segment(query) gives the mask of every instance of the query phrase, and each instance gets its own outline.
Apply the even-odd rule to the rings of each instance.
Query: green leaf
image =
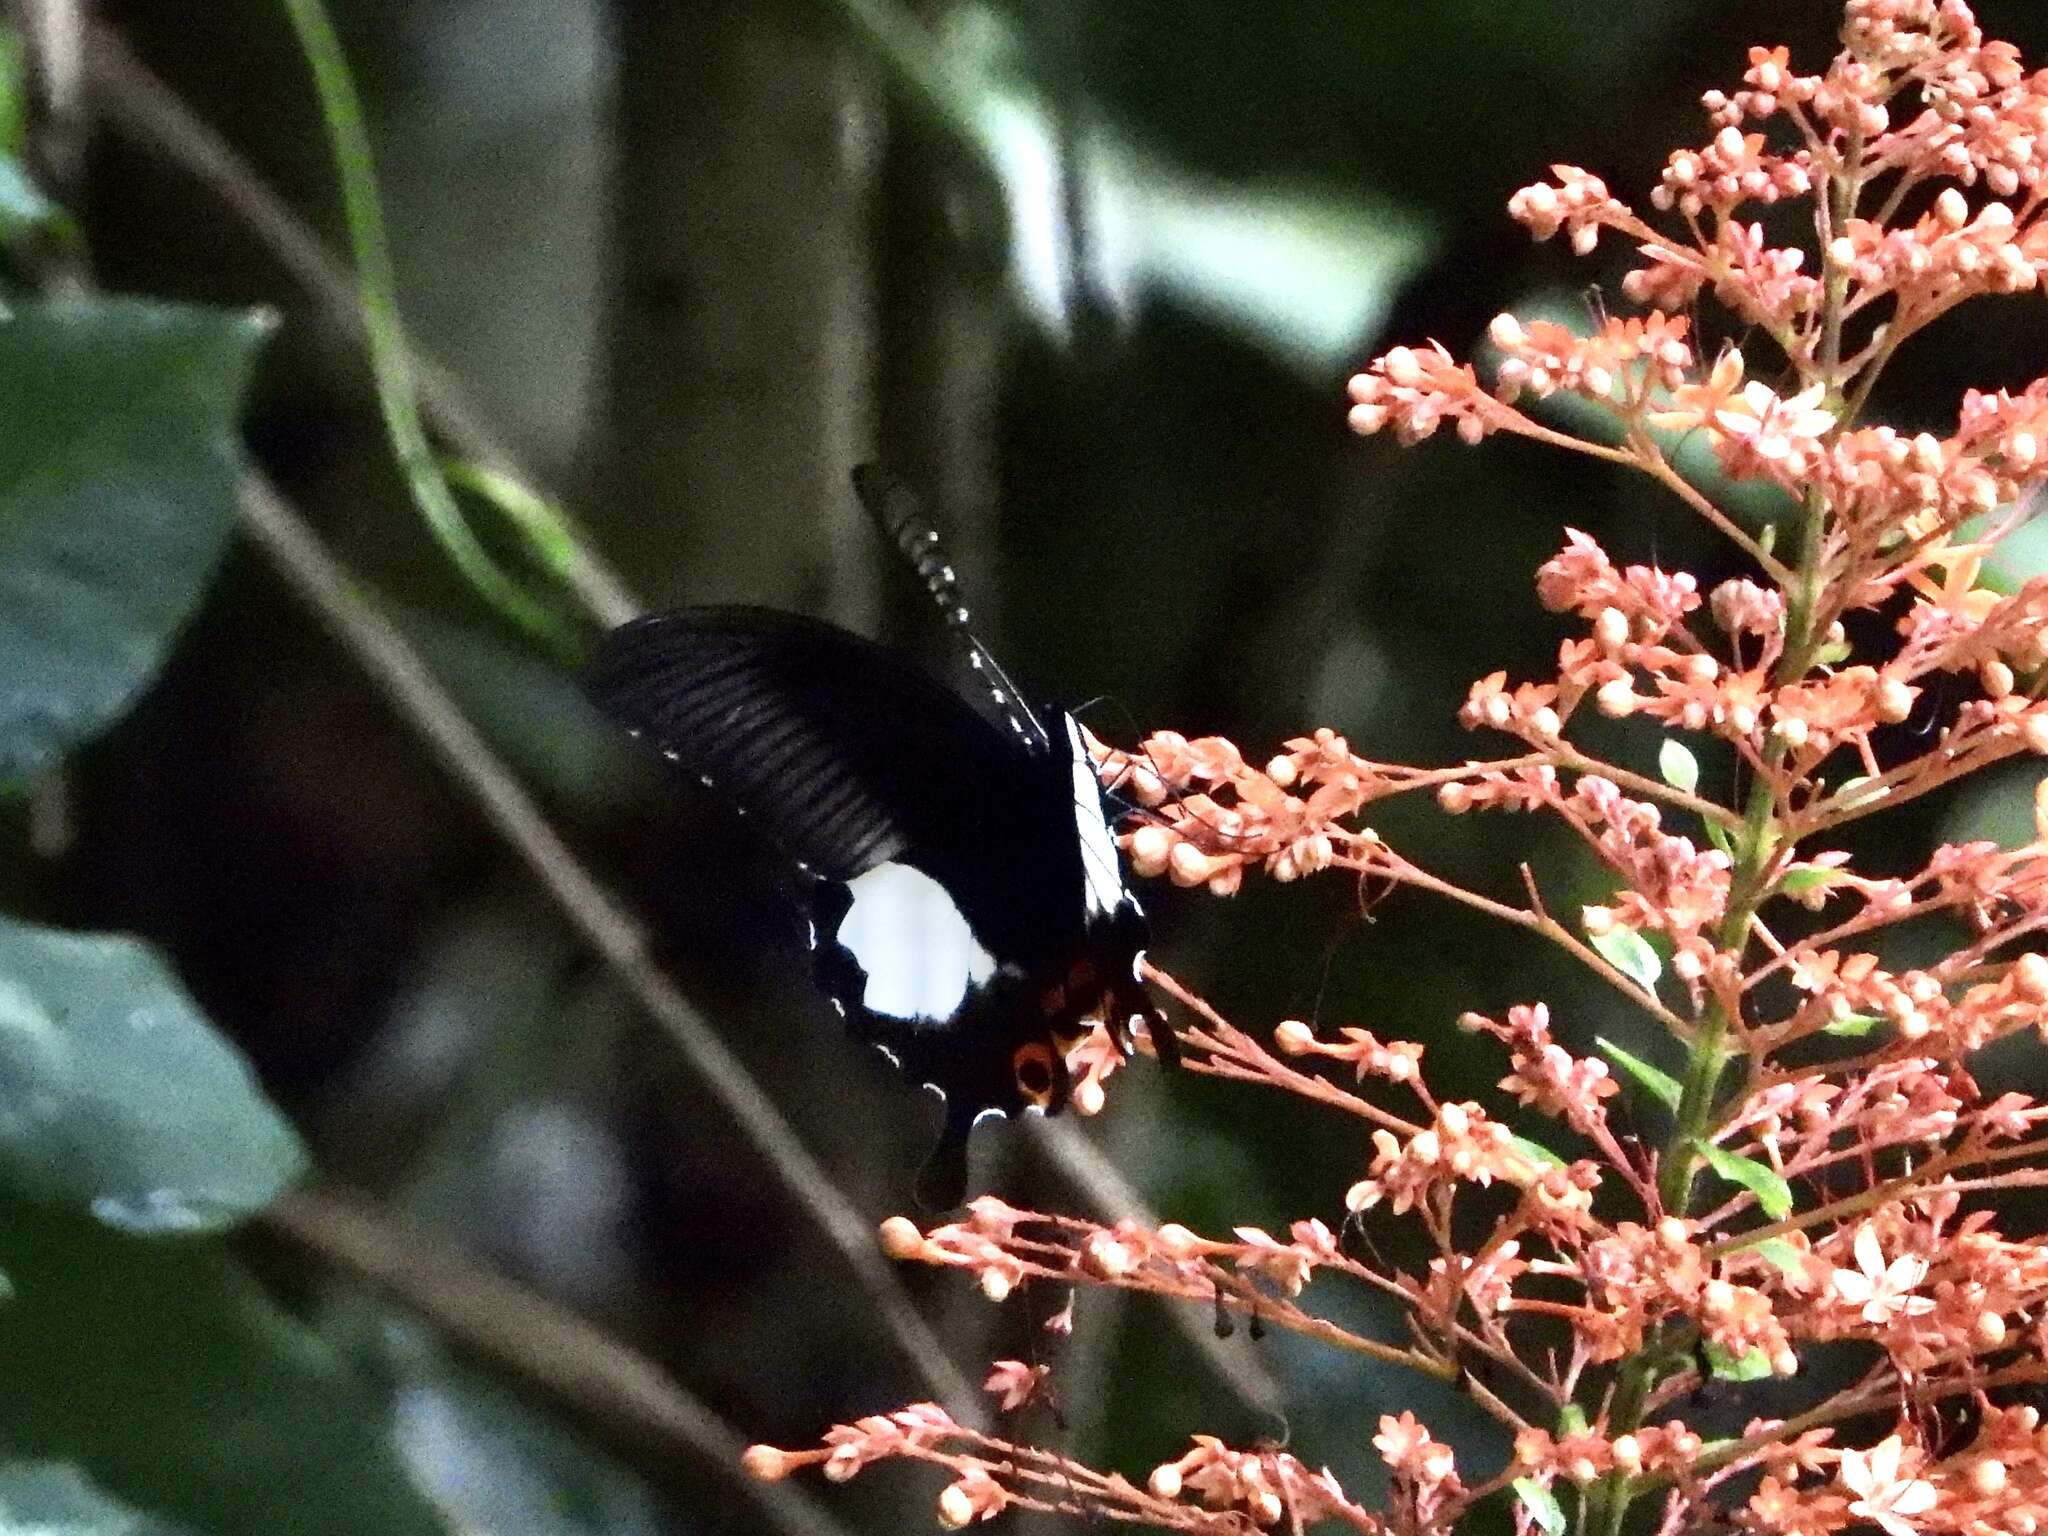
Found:
[[[1752,1192],[1765,1213],[1773,1220],[1781,1220],[1790,1215],[1793,1207],[1792,1191],[1786,1180],[1767,1165],[1724,1149],[1696,1137],[1692,1144],[1717,1175]]]
[[[17,28],[10,23],[0,21],[0,152],[11,157],[19,154],[25,145],[29,113],[29,89],[26,51]]]
[[[41,305],[0,321],[0,677],[0,784],[32,778],[119,718],[154,676],[215,570],[232,528],[237,462],[232,426],[264,323],[253,315],[121,299]]]
[[[1629,1052],[1613,1042],[1601,1036],[1596,1042],[1601,1053],[1619,1067],[1635,1082],[1675,1114],[1682,1099],[1683,1089],[1679,1082],[1653,1065]]]
[[[1588,936],[1591,947],[1617,969],[1648,991],[1654,991],[1662,972],[1661,961],[1647,940],[1634,929],[1617,925],[1598,935]]]
[[[1851,1013],[1824,1026],[1822,1032],[1829,1035],[1846,1038],[1861,1038],[1884,1021],[1878,1016],[1856,1013]]]
[[[1840,878],[1840,871],[1808,865],[1802,865],[1789,870],[1778,884],[1781,893],[1794,896],[1809,893],[1838,882]]]
[[[1568,1166],[1568,1161],[1537,1141],[1518,1135],[1510,1135],[1510,1142],[1522,1155],[1542,1166],[1562,1168]]]
[[[187,1528],[152,1518],[106,1495],[75,1467],[59,1461],[0,1461],[0,1536],[185,1536]]]
[[[267,1204],[304,1171],[304,1153],[293,1130],[264,1097],[242,1057],[207,1022],[155,952],[130,937],[70,934],[0,917],[0,1155],[0,1181],[34,1200],[64,1205],[127,1232],[165,1234],[218,1230],[234,1225]]]
[[[449,1536],[441,1517],[411,1481],[392,1444],[390,1418],[382,1399],[309,1330],[278,1308],[216,1241],[146,1242],[46,1208],[0,1202],[0,1247],[19,1283],[20,1299],[0,1312],[0,1441],[12,1455],[71,1464],[109,1497],[144,1513],[210,1533],[292,1533],[296,1536]]]
[[[1805,1274],[1805,1256],[1801,1249],[1781,1237],[1773,1237],[1748,1245],[1738,1245],[1738,1252],[1741,1247],[1750,1247],[1787,1278],[1796,1278]]]
[[[418,609],[385,604],[385,610],[491,745],[524,778],[563,800],[588,808],[614,808],[627,803],[640,788],[648,754],[635,751],[623,732],[600,714],[571,676],[483,629],[452,624]]]
[[[1709,1340],[1704,1348],[1712,1377],[1718,1379],[1745,1382],[1769,1378],[1774,1374],[1769,1356],[1761,1347],[1753,1347],[1737,1359],[1724,1346]]]
[[[1659,771],[1665,782],[1672,787],[1689,794],[1696,790],[1699,778],[1699,765],[1693,753],[1675,738],[1664,738],[1659,751]]]
[[[1703,823],[1704,833],[1711,845],[1724,854],[1733,857],[1732,842],[1726,829],[1714,820],[1708,820]]]
[[[1888,788],[1877,786],[1875,781],[1870,775],[1858,775],[1846,779],[1837,787],[1831,797],[1837,809],[1847,809],[1890,793]]]
[[[1566,1517],[1556,1498],[1547,1487],[1532,1478],[1523,1477],[1513,1480],[1512,1487],[1523,1505],[1537,1525],[1549,1536],[1561,1536],[1566,1528]]]

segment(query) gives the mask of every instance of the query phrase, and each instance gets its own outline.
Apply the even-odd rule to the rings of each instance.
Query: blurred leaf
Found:
[[[218,1230],[232,1226],[265,1205],[305,1171],[304,1153],[294,1132],[265,1098],[243,1059],[207,1022],[154,951],[132,938],[67,933],[0,918],[0,1106],[0,1176],[33,1199],[59,1203],[126,1231],[159,1234]]]
[[[1769,1378],[1774,1374],[1769,1353],[1760,1347],[1753,1347],[1738,1358],[1718,1343],[1709,1340],[1706,1345],[1706,1355],[1711,1375],[1716,1379],[1745,1382]]]
[[[1525,1156],[1543,1167],[1562,1168],[1568,1166],[1567,1160],[1539,1142],[1520,1135],[1510,1135],[1510,1143]]]
[[[10,157],[18,155],[25,145],[29,110],[27,56],[18,28],[10,22],[0,22],[0,152]]]
[[[74,232],[69,217],[60,205],[47,198],[29,175],[21,161],[13,155],[0,154],[0,242],[9,242],[47,227],[66,233]]]
[[[1851,1013],[1833,1021],[1824,1027],[1822,1032],[1831,1036],[1846,1038],[1862,1038],[1883,1021],[1879,1017],[1867,1014]]]
[[[1188,174],[1097,115],[1067,118],[1019,62],[1025,57],[1006,20],[985,5],[953,7],[935,41],[936,75],[950,83],[943,100],[966,119],[954,131],[980,148],[1006,204],[1009,266],[1021,306],[1056,337],[1069,334],[1079,302],[1097,302],[1128,323],[1148,300],[1164,297],[1237,331],[1290,364],[1320,377],[1378,330],[1397,287],[1426,260],[1434,243],[1419,220],[1383,201],[1261,183],[1228,184]]]
[[[1598,935],[1589,935],[1590,946],[1611,964],[1646,990],[1653,991],[1662,973],[1662,964],[1653,948],[1643,935],[1628,927],[1617,925]]]
[[[309,1331],[278,1309],[218,1244],[206,1241],[144,1242],[49,1210],[10,1204],[0,1209],[0,1245],[18,1282],[18,1301],[0,1311],[0,1436],[17,1455],[71,1462],[108,1494],[140,1510],[215,1533],[292,1533],[296,1536],[447,1536],[447,1526],[409,1480],[391,1442],[385,1405]]]
[[[614,806],[628,799],[638,779],[640,755],[630,750],[623,732],[597,712],[571,675],[518,649],[499,634],[453,624],[416,609],[388,605],[385,610],[427,662],[446,689],[499,755],[524,778],[566,801],[584,807]]]
[[[1549,1489],[1535,1479],[1526,1477],[1513,1480],[1512,1487],[1523,1505],[1537,1525],[1549,1536],[1561,1536],[1567,1525],[1566,1517],[1558,1501]]]
[[[1675,1114],[1680,1104],[1683,1090],[1678,1081],[1646,1061],[1639,1058],[1613,1042],[1602,1037],[1596,1042],[1601,1053],[1624,1071],[1634,1081]]]
[[[232,526],[236,467],[233,427],[264,322],[254,315],[126,299],[46,304],[0,322],[0,679],[0,783],[33,777],[122,714],[155,674],[218,564]]]
[[[1696,1138],[1693,1145],[1718,1176],[1753,1192],[1766,1215],[1773,1220],[1781,1220],[1790,1215],[1793,1205],[1792,1191],[1784,1178],[1765,1164]]]
[[[1752,1245],[1737,1245],[1741,1247],[1751,1247],[1784,1275],[1795,1279],[1805,1274],[1805,1254],[1799,1247],[1781,1237],[1772,1237],[1757,1242]]]
[[[1942,817],[1935,841],[1949,843],[1989,840],[2008,850],[2023,847],[2037,838],[2036,813],[2037,768],[2024,762],[1973,777],[1964,785],[1954,806]]]
[[[665,1529],[649,1491],[634,1476],[478,1373],[461,1367],[417,1328],[389,1317],[378,1331],[397,1382],[395,1424],[398,1446],[419,1481],[459,1529],[511,1536],[654,1536]]]
[[[1662,741],[1659,751],[1659,767],[1661,776],[1668,785],[1689,794],[1697,789],[1699,778],[1699,765],[1693,753],[1677,739],[1667,737]]]
[[[105,1495],[72,1465],[49,1461],[0,1461],[0,1536],[185,1536],[187,1529],[140,1513]]]

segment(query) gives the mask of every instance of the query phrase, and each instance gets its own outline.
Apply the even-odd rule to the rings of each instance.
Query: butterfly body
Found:
[[[983,1115],[1063,1109],[1071,1088],[1065,1053],[1099,1018],[1128,1052],[1134,1018],[1156,1017],[1135,969],[1147,936],[1144,915],[1123,880],[1101,793],[1080,727],[1067,713],[1033,714],[1003,681],[978,708],[904,655],[817,619],[761,608],[709,607],[648,616],[618,628],[603,643],[587,679],[595,700],[636,736],[737,804],[800,867],[818,984],[854,1036],[879,1048],[911,1081],[937,1091],[945,1102],[944,1132],[923,1185],[932,1204],[955,1204],[965,1181],[967,1133]],[[936,561],[934,535],[890,528],[954,623],[965,626],[950,571]],[[1163,1026],[1150,1035],[1171,1051]]]

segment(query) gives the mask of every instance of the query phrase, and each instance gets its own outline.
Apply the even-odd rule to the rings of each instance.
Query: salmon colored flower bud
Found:
[[[741,1458],[742,1466],[749,1476],[764,1482],[778,1481],[786,1476],[791,1469],[789,1455],[775,1447],[763,1444],[755,1444],[746,1448]]]
[[[2029,1002],[2036,1004],[2048,1003],[2048,958],[2037,952],[2030,951],[2021,955],[2014,963],[2010,975],[2013,989]]]
[[[904,1216],[897,1215],[884,1220],[879,1226],[879,1236],[884,1253],[892,1259],[905,1260],[917,1257],[925,1249],[925,1238],[916,1224]]]
[[[1917,691],[1897,677],[1887,676],[1880,681],[1875,692],[1874,701],[1879,718],[1889,723],[1901,723],[1910,715]]]
[[[1284,1020],[1274,1028],[1274,1038],[1276,1045],[1282,1053],[1291,1056],[1298,1056],[1312,1049],[1315,1043],[1315,1034],[1302,1020]]]
[[[1142,878],[1151,878],[1165,872],[1177,844],[1175,836],[1169,829],[1155,825],[1144,825],[1131,832],[1126,846],[1132,872]]]

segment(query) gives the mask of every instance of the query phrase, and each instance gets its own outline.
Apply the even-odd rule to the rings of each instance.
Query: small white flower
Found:
[[[1927,1275],[1928,1263],[1918,1256],[1904,1255],[1886,1264],[1874,1227],[1866,1222],[1855,1239],[1854,1250],[1859,1269],[1837,1268],[1831,1278],[1832,1287],[1842,1300],[1859,1308],[1865,1321],[1881,1327],[1897,1316],[1918,1316],[1934,1309],[1934,1299],[1911,1294]]]
[[[1891,1536],[1918,1536],[1912,1518],[1929,1512],[1937,1502],[1937,1491],[1931,1483],[1920,1479],[1899,1479],[1898,1473],[1903,1446],[1899,1436],[1892,1435],[1867,1452],[1843,1451],[1838,1471],[1840,1482],[1859,1497],[1849,1505],[1849,1514],[1875,1522]]]

